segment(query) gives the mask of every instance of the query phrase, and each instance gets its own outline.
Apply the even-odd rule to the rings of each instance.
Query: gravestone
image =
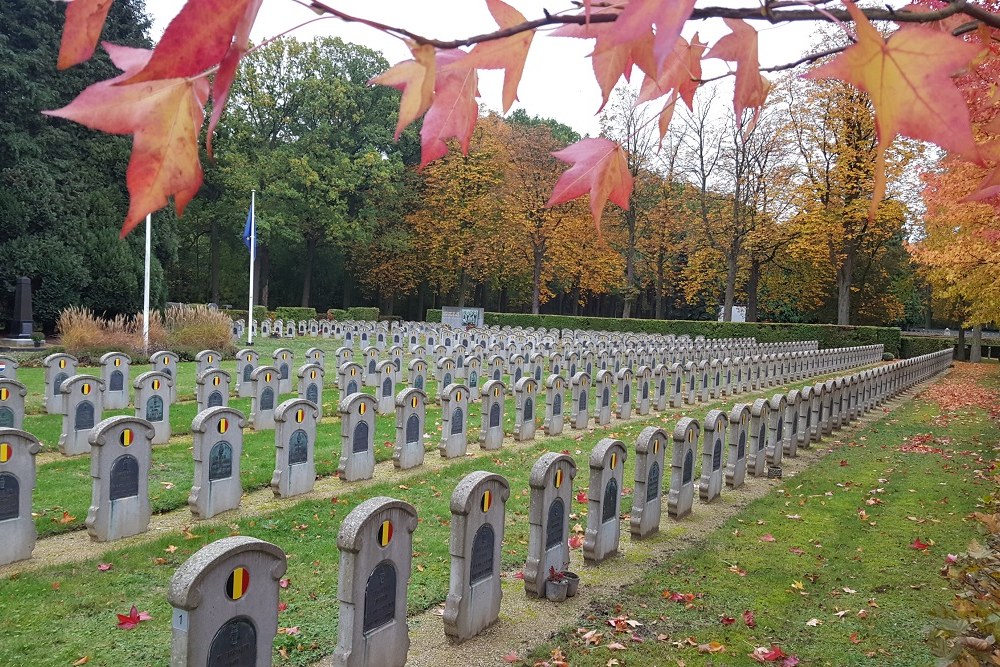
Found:
[[[668,514],[675,519],[681,519],[691,513],[693,505],[694,491],[694,471],[696,450],[700,432],[700,427],[697,420],[685,417],[679,420],[672,434],[673,442],[671,479],[668,497]]]
[[[412,534],[417,525],[417,515],[413,506],[403,501],[385,497],[375,497],[360,503],[342,522],[337,541],[340,557],[337,592],[339,603],[338,643],[332,659],[334,667],[404,667],[409,645],[407,622],[407,590],[412,564]]]
[[[272,333],[272,320],[265,318],[260,323],[260,335],[263,337],[270,337]]]
[[[341,453],[337,474],[346,482],[372,478],[374,472],[375,462],[374,443],[376,404],[375,398],[368,394],[358,392],[344,396],[338,407],[341,415]]]
[[[543,424],[543,429],[546,435],[551,436],[559,435],[563,432],[564,426],[565,397],[566,381],[561,375],[551,374],[546,378],[545,387],[546,403],[545,418]]]
[[[505,436],[503,420],[505,411],[505,387],[500,380],[489,380],[482,386],[481,399],[481,414],[482,420],[479,441],[481,448],[487,450],[497,450],[501,448]]]
[[[810,443],[810,433],[812,425],[813,415],[812,407],[813,387],[808,385],[800,390],[800,397],[798,421],[798,428],[796,441],[798,447],[808,448]]]
[[[454,458],[467,455],[467,435],[468,399],[469,393],[466,385],[453,383],[446,386],[440,393],[442,409],[442,433],[439,448],[440,455],[445,458]]]
[[[597,373],[594,389],[596,401],[595,408],[595,425],[600,426],[609,424],[611,416],[612,388],[613,377],[611,372],[605,369],[601,369]]]
[[[389,350],[389,359],[393,365],[393,381],[398,384],[403,382],[403,368],[404,352],[402,347],[398,345],[393,345]]]
[[[616,415],[618,419],[627,419],[631,418],[633,398],[632,393],[632,386],[633,374],[630,368],[622,368],[616,372],[616,390],[618,406]]]
[[[127,408],[129,404],[130,370],[131,358],[122,352],[108,352],[100,357],[101,378],[104,384],[103,400],[104,408],[108,410],[117,410]]]
[[[748,470],[754,477],[766,477],[767,471],[767,463],[766,452],[770,444],[769,440],[770,404],[769,400],[765,398],[755,399],[751,407],[751,418],[750,433],[751,441],[748,459]]]
[[[90,452],[89,434],[91,430],[103,417],[103,381],[97,377],[86,375],[73,375],[62,382],[60,391],[63,395],[66,412],[62,417],[62,428],[58,445],[62,455],[71,456]]]
[[[571,379],[571,403],[572,416],[570,420],[570,424],[573,429],[579,430],[583,430],[587,428],[589,423],[589,407],[590,375],[582,371],[573,375]]]
[[[666,432],[661,428],[649,426],[641,431],[636,444],[636,453],[633,502],[630,517],[630,532],[634,539],[643,538],[658,532],[661,515],[662,484],[667,438]]]
[[[220,539],[201,548],[175,571],[166,597],[173,608],[170,667],[200,667],[205,666],[255,667],[272,665],[273,642],[278,630],[279,582],[286,571],[287,563],[285,553],[277,546],[249,536],[231,536]]]
[[[4,378],[13,380],[17,380],[17,371],[19,364],[16,359],[6,355],[0,355],[0,379]]]
[[[821,441],[824,433],[823,426],[823,422],[826,418],[825,407],[824,403],[826,399],[826,387],[824,382],[817,382],[813,387],[812,399],[810,404],[811,420],[808,439],[809,443],[817,443]]]
[[[714,378],[709,360],[702,360],[697,365],[698,387],[698,396],[697,400],[700,402],[708,402],[711,398],[711,385]]]
[[[844,423],[844,417],[845,413],[844,404],[845,391],[844,390],[846,379],[842,377],[838,377],[833,380],[833,387],[831,393],[830,424],[831,431],[835,430],[839,430]]]
[[[323,366],[314,362],[310,362],[300,367],[296,373],[298,380],[297,385],[298,397],[314,404],[317,412],[317,420],[322,418],[323,411],[322,406],[325,371]]]
[[[259,364],[259,353],[251,349],[242,349],[237,354],[237,373],[236,377],[238,389],[238,395],[244,398],[253,396],[253,385],[251,380],[251,376],[253,372]]]
[[[325,368],[325,350],[314,347],[306,350],[305,354],[306,360],[306,364],[314,364],[318,365],[322,368]]]
[[[542,455],[533,465],[529,479],[530,493],[528,554],[524,569],[524,582],[526,593],[540,598],[545,596],[545,588],[550,569],[560,572],[567,570],[570,562],[568,540],[573,497],[572,485],[576,472],[576,465],[571,456],[550,451]]]
[[[407,469],[422,465],[425,454],[424,434],[425,428],[427,395],[423,390],[410,387],[401,391],[395,398],[396,416],[396,440],[393,456],[393,464],[396,469]]]
[[[474,402],[480,400],[480,384],[482,380],[482,364],[479,356],[466,356],[465,364],[467,379],[467,386],[470,392],[470,401]]]
[[[515,404],[515,420],[513,437],[515,441],[526,441],[534,439],[536,430],[535,416],[537,412],[538,384],[532,376],[526,376],[518,380],[514,388]]]
[[[824,435],[828,435],[832,434],[834,421],[833,412],[833,401],[836,382],[832,379],[828,379],[823,384],[823,388],[821,418],[819,426],[819,431]]]
[[[0,566],[13,562],[30,558],[36,542],[37,533],[32,512],[32,499],[36,478],[35,456],[39,453],[41,446],[37,438],[31,434],[18,428],[0,427],[0,527],[3,537],[0,541]],[[4,379],[2,387],[8,387],[11,383],[20,384],[12,379]]]
[[[221,368],[222,356],[220,352],[209,349],[198,352],[195,356],[196,368],[196,376],[207,370],[215,368]]]
[[[222,512],[238,508],[243,491],[240,475],[243,450],[243,429],[248,424],[242,413],[232,408],[220,406],[206,409],[198,414],[193,421],[191,428],[193,440],[194,480],[187,502],[192,514],[198,519],[208,519]]]
[[[354,360],[354,352],[352,347],[348,346],[341,346],[335,352],[335,362],[339,368],[343,364]]]
[[[274,410],[277,404],[280,391],[280,375],[278,369],[273,366],[258,366],[251,375],[251,381],[253,385],[253,392],[251,398],[251,412],[249,418],[250,426],[256,431],[274,429]]]
[[[769,444],[773,443],[772,447],[767,450],[767,459],[769,467],[780,467],[785,450],[784,446],[786,442],[785,421],[784,417],[787,406],[787,397],[783,394],[776,394],[770,399],[769,436]],[[793,452],[790,456],[794,455],[794,447],[789,450]]]
[[[0,377],[0,428],[22,429],[25,413],[25,399],[28,389],[16,379]]]
[[[627,450],[620,440],[605,437],[596,444],[589,458],[590,475],[588,490],[588,505],[587,526],[583,543],[583,554],[587,564],[596,564],[617,553],[620,540],[620,500],[623,483],[624,462],[627,456]]]
[[[341,399],[351,394],[360,392],[363,384],[363,368],[358,363],[351,361],[342,363],[338,370],[338,387]]]
[[[176,373],[179,356],[173,352],[169,351],[159,351],[150,355],[150,362],[152,366],[152,370],[161,372],[171,378],[168,397],[171,404],[177,401]]]
[[[505,504],[510,495],[509,484],[504,477],[490,472],[478,471],[469,474],[458,483],[451,497],[451,534],[450,539],[451,571],[449,589],[443,616],[445,634],[456,644],[471,638],[497,622],[502,598],[501,579],[501,555],[504,533]]]
[[[196,398],[199,412],[212,407],[224,407],[229,405],[230,384],[231,378],[228,372],[219,368],[210,368],[196,375]]]
[[[653,371],[648,366],[644,365],[638,368],[636,375],[637,381],[636,410],[640,416],[647,416],[650,412],[654,394],[653,379]]]
[[[690,361],[684,365],[685,393],[685,404],[692,405],[698,401],[697,396],[697,388],[699,377],[699,372],[697,366],[694,362]]]
[[[78,362],[76,358],[71,355],[63,353],[54,353],[46,357],[43,362],[44,368],[44,382],[45,388],[43,398],[43,404],[47,414],[65,414],[64,398],[60,391],[62,382],[69,377],[76,374]]]
[[[91,453],[92,501],[85,522],[91,539],[100,542],[117,540],[147,531],[151,516],[148,488],[151,463],[151,448],[155,432],[151,423],[139,417],[116,416],[103,420],[94,427],[90,434]]]
[[[149,371],[137,377],[132,383],[135,390],[135,417],[148,421],[152,425],[154,432],[151,444],[162,444],[167,443],[171,435],[170,412],[170,387],[173,382],[172,377],[160,371]]]
[[[395,368],[391,360],[385,360],[377,363],[377,371],[378,379],[376,387],[377,412],[382,415],[393,413],[395,409]]]
[[[378,360],[378,348],[371,346],[365,346],[362,353],[364,371],[363,380],[364,385],[373,387],[377,386],[378,376],[377,368]]]
[[[420,390],[426,392],[427,367],[426,362],[418,358],[411,360],[408,366],[408,372],[409,376],[408,381],[409,386]]]
[[[710,410],[704,421],[704,432],[702,452],[702,473],[699,485],[699,498],[705,502],[710,502],[721,494],[724,479],[723,472],[723,464],[724,446],[728,422],[727,416],[720,410]]]
[[[277,370],[279,378],[278,395],[285,394],[292,392],[292,383],[291,374],[294,362],[294,354],[289,348],[278,348],[272,353],[273,365]]]
[[[751,407],[743,403],[737,403],[729,413],[728,449],[727,464],[725,468],[725,485],[732,489],[740,488],[745,482],[748,455],[747,448],[749,437]]]
[[[275,468],[271,481],[271,488],[276,497],[286,498],[310,492],[313,488],[316,479],[315,462],[315,450],[319,415],[315,403],[301,398],[285,400],[275,411]]]
[[[659,412],[665,411],[668,405],[671,393],[673,380],[670,368],[664,364],[657,364],[653,370],[654,404],[654,409]]]
[[[799,434],[801,401],[801,392],[797,389],[791,389],[786,396],[785,409],[782,418],[782,422],[780,446],[786,455],[793,457],[797,455]]]
[[[504,374],[504,361],[502,356],[498,355],[494,355],[490,357],[488,372],[491,379],[501,382]]]
[[[675,363],[671,365],[671,373],[673,380],[672,391],[670,405],[674,409],[682,407],[685,401],[686,383],[685,367],[680,363]]]
[[[440,357],[436,363],[436,378],[439,402],[443,400],[443,394],[448,386],[455,383],[455,363],[451,358],[445,357]]]

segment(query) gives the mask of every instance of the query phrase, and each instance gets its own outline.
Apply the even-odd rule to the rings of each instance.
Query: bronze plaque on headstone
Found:
[[[145,416],[146,420],[152,422],[158,422],[163,420],[163,400],[160,396],[154,395],[147,400]]]
[[[317,384],[311,383],[308,387],[306,391],[306,400],[318,404],[319,402],[318,398],[319,394],[319,390]]]
[[[227,479],[232,476],[232,448],[230,444],[224,441],[220,441],[212,447],[209,457],[209,480]]]
[[[368,450],[369,428],[367,421],[359,421],[355,427],[353,436],[352,451],[354,453],[364,452]]]
[[[693,473],[693,460],[694,458],[692,450],[688,450],[685,456],[683,467],[682,484],[687,484],[692,481]]]
[[[368,633],[392,621],[395,615],[396,591],[396,570],[391,562],[384,561],[376,566],[369,578],[365,589],[364,609],[363,632]]]
[[[659,491],[660,483],[660,471],[658,463],[654,460],[649,469],[646,488],[646,502],[651,501],[655,499]]]
[[[89,401],[81,401],[77,406],[75,416],[74,430],[88,430],[93,428],[95,416],[94,413],[94,405]]]
[[[19,518],[19,513],[20,487],[17,477],[10,473],[0,473],[0,521]]]
[[[223,397],[220,391],[214,391],[209,395],[207,403],[207,407],[217,407],[223,405]]]
[[[475,534],[471,555],[470,572],[470,585],[491,577],[493,573],[495,536],[494,530],[490,524],[484,523]]]
[[[248,617],[236,617],[224,624],[218,631],[212,641],[209,652],[207,667],[255,667],[257,663],[256,657],[257,640],[255,627]]]
[[[260,410],[273,410],[274,406],[274,390],[270,387],[266,387],[261,391],[260,406]]]
[[[115,460],[111,467],[109,482],[109,500],[116,500],[138,496],[138,461],[132,455],[122,455]]]
[[[462,433],[464,429],[464,414],[462,408],[456,408],[453,412],[451,418],[451,434],[453,435]]]
[[[499,402],[495,402],[492,406],[490,410],[489,421],[489,425],[491,428],[500,426],[500,416],[501,410]]]
[[[405,440],[406,444],[416,443],[419,442],[420,436],[420,422],[419,417],[415,414],[411,414],[407,420],[405,435]]]
[[[617,480],[612,476],[609,480],[606,486],[602,510],[602,522],[605,523],[617,519],[618,515],[617,504],[619,493]]]
[[[523,421],[530,421],[534,418],[533,411],[533,400],[529,397],[525,398],[523,410]]]
[[[561,498],[554,499],[549,508],[546,529],[546,549],[561,545],[563,541],[564,505]]]
[[[721,465],[723,447],[722,438],[716,438],[713,451],[712,468],[714,470],[720,469]]]
[[[308,459],[308,435],[303,429],[298,429],[292,433],[289,442],[289,456],[288,461],[289,465],[293,465],[306,463]]]

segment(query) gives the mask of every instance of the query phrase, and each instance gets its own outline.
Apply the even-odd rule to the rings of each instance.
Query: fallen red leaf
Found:
[[[774,542],[777,540],[770,534],[766,534],[759,537],[760,541],[765,542]]]
[[[720,619],[720,623],[725,626],[728,626],[734,624],[736,619],[734,617],[723,615]]]
[[[144,621],[152,620],[152,617],[146,612],[139,612],[134,604],[127,615],[117,614],[118,622],[117,627],[124,630],[131,630],[138,626],[138,624]]]
[[[752,610],[745,610],[743,613],[743,618],[746,625],[750,628],[755,628],[756,626],[755,616]]]
[[[583,538],[578,535],[572,535],[568,540],[568,544],[571,549],[576,549],[581,547],[583,543]]]
[[[916,538],[910,547],[916,550],[924,550],[928,549],[930,545],[921,541],[919,538]]]
[[[99,563],[96,570],[103,572],[109,571],[113,568],[113,564],[109,563]]]
[[[507,663],[517,663],[521,658],[516,652],[512,651],[504,656],[502,656],[502,660]]]

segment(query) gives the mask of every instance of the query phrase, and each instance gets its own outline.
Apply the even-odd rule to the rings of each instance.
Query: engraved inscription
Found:
[[[553,415],[562,415],[562,406],[563,400],[562,393],[557,392],[554,398],[552,411]]]
[[[10,473],[0,473],[0,521],[15,519],[19,517],[19,503],[20,497],[19,482],[16,476]]]
[[[233,455],[231,445],[225,441],[220,441],[213,446],[210,452],[209,459],[209,480],[212,481],[222,479],[229,479],[232,475],[232,459]]]
[[[693,475],[693,468],[694,458],[693,451],[689,449],[685,455],[682,473],[682,485],[691,483]]]
[[[7,407],[3,406],[0,409],[0,427],[6,428],[10,428],[14,427],[14,411]]]
[[[261,391],[260,406],[260,410],[273,410],[274,406],[274,390],[270,387],[266,387]]]
[[[292,433],[289,442],[289,456],[288,461],[289,465],[294,465],[306,463],[308,459],[308,450],[309,440],[306,431],[298,429]]]
[[[524,401],[522,413],[523,413],[522,420],[526,422],[533,420],[534,416],[534,406],[533,401],[530,397],[526,397]]]
[[[122,455],[115,460],[111,466],[109,482],[110,491],[109,499],[113,501],[138,496],[138,488],[139,484],[137,459],[130,455]]]
[[[478,530],[473,541],[470,566],[470,585],[490,578],[494,571],[494,556],[495,534],[492,526],[488,523],[484,523]]]
[[[618,518],[618,501],[619,493],[618,484],[616,478],[612,476],[609,480],[606,486],[604,495],[602,511],[602,523],[606,523]]]
[[[766,445],[766,433],[767,429],[766,424],[762,421],[758,435],[758,451],[765,449]]]
[[[209,395],[207,403],[207,407],[217,407],[223,405],[223,396],[221,392],[216,390]]]
[[[546,550],[561,545],[564,541],[564,528],[565,510],[562,498],[555,498],[549,506],[546,528]]]
[[[411,414],[407,420],[405,434],[405,440],[406,444],[412,444],[419,443],[420,439],[420,420],[417,414]]]
[[[346,396],[357,392],[358,390],[357,382],[354,379],[348,382],[345,392]]]
[[[68,374],[60,372],[55,377],[53,381],[53,395],[58,395],[60,392],[62,382],[68,378]]]
[[[95,420],[95,409],[93,403],[89,401],[81,401],[77,406],[75,414],[75,422],[74,426],[75,430],[88,430],[93,428]]]
[[[122,372],[117,369],[110,374],[109,383],[109,391],[122,391],[124,387],[124,376]]]
[[[146,407],[146,419],[151,422],[158,422],[163,420],[163,410],[164,406],[162,396],[154,395],[147,400]]]
[[[456,407],[452,414],[450,422],[451,426],[450,431],[451,435],[461,434],[464,430],[464,413],[461,407]]]
[[[307,400],[315,404],[319,404],[319,389],[317,383],[312,383],[307,387],[306,394],[306,400]]]
[[[252,365],[246,364],[243,368],[243,382],[250,382],[252,373],[254,369]]]
[[[716,438],[713,451],[712,468],[714,470],[720,469],[721,465],[723,449],[723,443],[721,438]]]
[[[367,421],[359,421],[355,426],[353,435],[352,450],[353,453],[366,452],[369,448],[369,426]]]
[[[657,498],[660,492],[660,469],[657,461],[653,461],[650,466],[647,478],[646,495],[646,501],[648,502]]]
[[[745,458],[746,452],[746,439],[747,437],[746,432],[741,430],[738,441],[737,452],[737,458],[741,459]]]
[[[588,402],[588,395],[586,389],[581,389],[580,391],[578,405],[578,411],[586,411]]]
[[[610,404],[610,393],[609,389],[606,385],[603,390],[602,399],[602,407],[608,407]]]
[[[209,648],[208,667],[254,667],[257,663],[257,639],[255,627],[250,619],[246,617],[236,617],[225,623],[216,633]]]
[[[499,401],[492,403],[489,415],[489,428],[500,427],[501,417],[501,409]]]
[[[631,400],[631,388],[630,384],[625,384],[623,388],[623,402],[628,404]]]
[[[395,617],[397,578],[395,567],[390,561],[383,561],[377,565],[369,577],[366,585],[364,602],[363,633],[367,634],[393,621]]]

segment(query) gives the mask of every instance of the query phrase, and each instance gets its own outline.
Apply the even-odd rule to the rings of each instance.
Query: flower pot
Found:
[[[562,573],[568,585],[567,588],[567,597],[574,597],[578,592],[580,581],[579,575],[569,571],[563,571]]]
[[[546,597],[549,601],[558,602],[566,601],[569,583],[566,579],[561,581],[547,580],[545,584],[545,593]]]

